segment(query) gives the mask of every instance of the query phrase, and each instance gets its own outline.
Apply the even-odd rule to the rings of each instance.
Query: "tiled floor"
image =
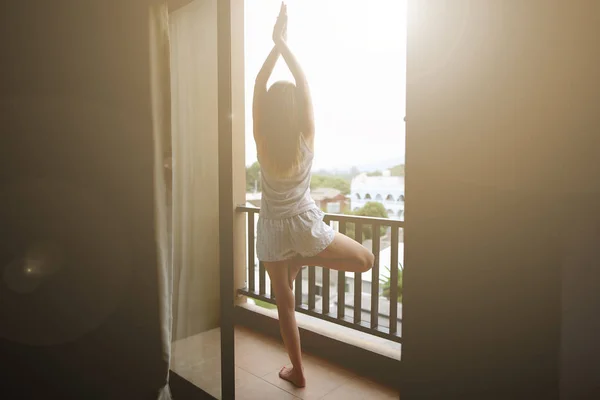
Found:
[[[304,355],[305,370],[307,377],[307,386],[299,390],[277,376],[282,366],[289,365],[289,360],[281,342],[242,327],[236,327],[235,334],[236,372],[236,398],[243,400],[312,399],[335,400],[339,399],[348,400],[390,400],[399,398],[397,391],[360,377],[353,373],[318,357],[308,354]],[[177,342],[173,344],[173,370],[214,396],[220,399],[220,387],[219,330],[215,329]]]

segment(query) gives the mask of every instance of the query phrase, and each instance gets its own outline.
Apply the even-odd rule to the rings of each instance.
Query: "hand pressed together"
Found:
[[[282,2],[279,15],[278,15],[276,23],[273,30],[273,40],[276,44],[282,41],[284,42],[287,41],[287,5]]]

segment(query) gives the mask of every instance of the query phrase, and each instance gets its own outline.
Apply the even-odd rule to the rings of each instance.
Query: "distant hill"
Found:
[[[314,170],[312,173],[325,176],[338,176],[346,179],[350,179],[360,173],[374,173],[389,169],[393,175],[397,176],[404,175],[404,158],[399,158],[395,159],[373,163],[363,164],[348,168],[322,169]]]
[[[396,159],[388,161],[357,166],[349,168],[329,169],[317,169],[312,171],[311,187],[314,189],[320,187],[335,188],[347,195],[350,191],[350,183],[355,176],[361,173],[367,173],[372,176],[381,175],[381,171],[389,169],[393,176],[404,176],[404,163],[402,159]],[[259,175],[259,166],[258,162],[254,162],[251,166],[246,167],[246,192],[261,191]]]
[[[362,172],[370,172],[379,170],[390,169],[395,166],[402,164],[404,164],[405,161],[403,157],[399,157],[394,159],[386,160],[370,163],[355,166]]]

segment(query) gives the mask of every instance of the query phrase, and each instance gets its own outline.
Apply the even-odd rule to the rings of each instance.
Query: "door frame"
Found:
[[[235,210],[233,187],[233,128],[232,124],[231,43],[231,0],[217,0],[217,47],[218,69],[218,158],[219,180],[219,196],[220,298],[221,372],[222,400],[235,400],[235,366],[234,323],[234,219]]]
[[[235,400],[235,368],[234,313],[235,309],[234,282],[234,221],[235,215],[233,169],[233,126],[231,117],[233,109],[232,98],[232,30],[232,0],[215,0],[217,5],[217,62],[218,84],[218,153],[219,237],[220,291],[221,387],[221,399],[226,400]],[[167,0],[169,12],[180,9],[194,0]],[[186,387],[184,379],[177,376],[175,380],[183,387]],[[182,393],[193,393],[188,390],[183,390]]]

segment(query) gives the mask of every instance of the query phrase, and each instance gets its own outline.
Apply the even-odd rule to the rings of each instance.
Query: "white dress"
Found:
[[[330,226],[323,222],[324,213],[318,208],[310,195],[310,183],[311,171],[314,154],[305,141],[301,139],[302,162],[293,175],[285,178],[276,178],[261,168],[262,199],[257,226],[257,258],[264,262],[273,262],[289,260],[295,257],[307,257],[316,256],[330,245],[334,238],[335,232]]]

